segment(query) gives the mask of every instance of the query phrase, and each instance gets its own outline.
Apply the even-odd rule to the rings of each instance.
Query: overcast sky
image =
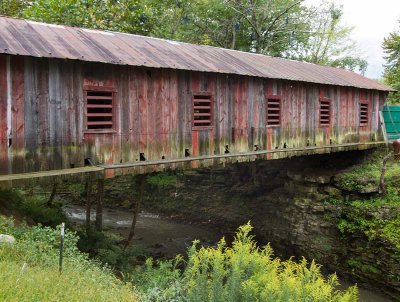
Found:
[[[383,70],[383,65],[385,62],[383,58],[382,44],[384,37],[386,37],[392,32],[400,28],[398,21],[400,18],[400,0],[333,0],[333,2],[343,6],[344,13],[343,18],[344,25],[354,27],[352,38],[358,43],[359,47],[363,52],[368,62],[368,68],[365,76],[372,78],[381,78]],[[305,0],[304,3],[317,5],[323,0]]]

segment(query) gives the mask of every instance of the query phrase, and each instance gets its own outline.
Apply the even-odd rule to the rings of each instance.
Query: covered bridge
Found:
[[[179,165],[209,165],[221,162],[276,158],[285,156],[367,148],[381,141],[379,113],[391,88],[346,70],[285,59],[206,46],[202,46],[128,34],[48,24],[0,16],[0,174],[78,168],[90,163],[111,169],[124,167],[144,171]]]

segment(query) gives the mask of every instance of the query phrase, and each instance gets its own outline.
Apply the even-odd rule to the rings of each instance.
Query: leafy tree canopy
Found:
[[[29,1],[21,0],[3,0],[1,1],[0,2],[0,15],[11,16],[17,16],[15,17],[21,16],[22,13],[25,7],[26,9],[28,2]]]
[[[351,28],[341,25],[342,17],[342,8],[326,1],[320,7],[308,7],[302,4],[303,0],[169,0],[162,1],[153,0],[4,0],[0,13],[45,22],[125,32],[208,45],[295,59],[310,62],[361,71],[365,71],[367,64],[360,54],[354,42],[350,38]]]
[[[393,88],[397,90],[397,92],[393,93],[389,96],[389,102],[394,103],[400,103],[400,50],[400,20],[399,23],[399,30],[392,32],[389,36],[385,38],[383,43],[383,47],[385,54],[386,63],[385,67],[384,78],[385,82]]]

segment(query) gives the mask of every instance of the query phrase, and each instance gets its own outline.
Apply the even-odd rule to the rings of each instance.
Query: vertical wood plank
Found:
[[[45,99],[44,95],[40,95],[38,88],[39,79],[41,74],[40,69],[40,63],[36,60],[32,58],[25,58],[24,88],[25,102],[24,122],[25,124],[25,145],[27,153],[25,160],[25,170],[28,172],[48,169],[46,165],[42,165],[39,159],[40,150],[39,145],[48,145],[48,140],[39,140],[46,134],[47,118],[47,110],[45,111],[46,119],[45,123],[40,124],[40,114],[42,113],[41,106],[44,103],[47,109],[47,99],[42,102],[41,99]],[[48,83],[47,79],[44,83]]]
[[[80,167],[84,165],[85,154],[84,127],[85,108],[85,104],[83,88],[83,62],[74,62],[73,65],[72,77],[73,81],[72,86],[73,91],[72,94],[71,111],[69,115],[69,122],[75,125],[71,125],[71,136],[71,154],[72,152],[71,164],[75,165],[75,167]]]
[[[61,62],[54,60],[49,60],[49,100],[48,113],[49,135],[49,145],[50,147],[47,154],[47,161],[48,159],[50,169],[61,169],[63,164],[62,147],[62,136],[63,126],[68,127],[68,125],[63,125],[63,119],[61,113],[61,107],[63,103],[62,96],[64,88],[69,90],[69,88],[64,86],[62,82],[62,74],[61,76],[62,69]]]
[[[143,154],[148,157],[147,151],[148,145],[148,124],[147,126],[148,118],[148,80],[147,78],[148,76],[145,71],[140,71],[140,77],[138,90],[139,106],[139,117],[140,125],[139,132],[140,130],[139,147],[139,152]],[[139,153],[137,156],[139,160]]]
[[[0,174],[8,174],[8,148],[7,127],[8,122],[7,113],[7,75],[6,56],[0,54]]]
[[[13,166],[12,173],[20,173],[24,172],[25,149],[24,142],[24,133],[25,129],[24,120],[24,61],[22,57],[12,57],[11,59],[12,75],[11,73],[12,89],[12,144]]]

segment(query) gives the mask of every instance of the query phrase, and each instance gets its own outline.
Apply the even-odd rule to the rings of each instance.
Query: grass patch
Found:
[[[166,172],[162,173],[158,173],[147,176],[146,181],[149,185],[156,187],[160,187],[162,188],[170,186],[175,186],[177,182],[177,177],[175,173],[171,172]]]
[[[74,232],[66,232],[63,272],[61,276],[58,271],[58,259],[59,229],[37,226],[30,228],[24,225],[15,228],[12,220],[0,216],[0,233],[11,234],[18,240],[14,245],[0,245],[0,301],[136,301],[136,297],[133,293],[129,284],[124,284],[115,277],[109,269],[90,259],[78,250],[76,245],[78,238]]]
[[[83,301],[136,301],[135,297],[132,293],[128,286],[124,286],[112,278],[105,278],[102,276],[105,272],[79,271],[68,269],[64,271],[62,275],[59,274],[56,268],[35,266],[22,270],[22,263],[0,261],[0,301],[7,301]]]

